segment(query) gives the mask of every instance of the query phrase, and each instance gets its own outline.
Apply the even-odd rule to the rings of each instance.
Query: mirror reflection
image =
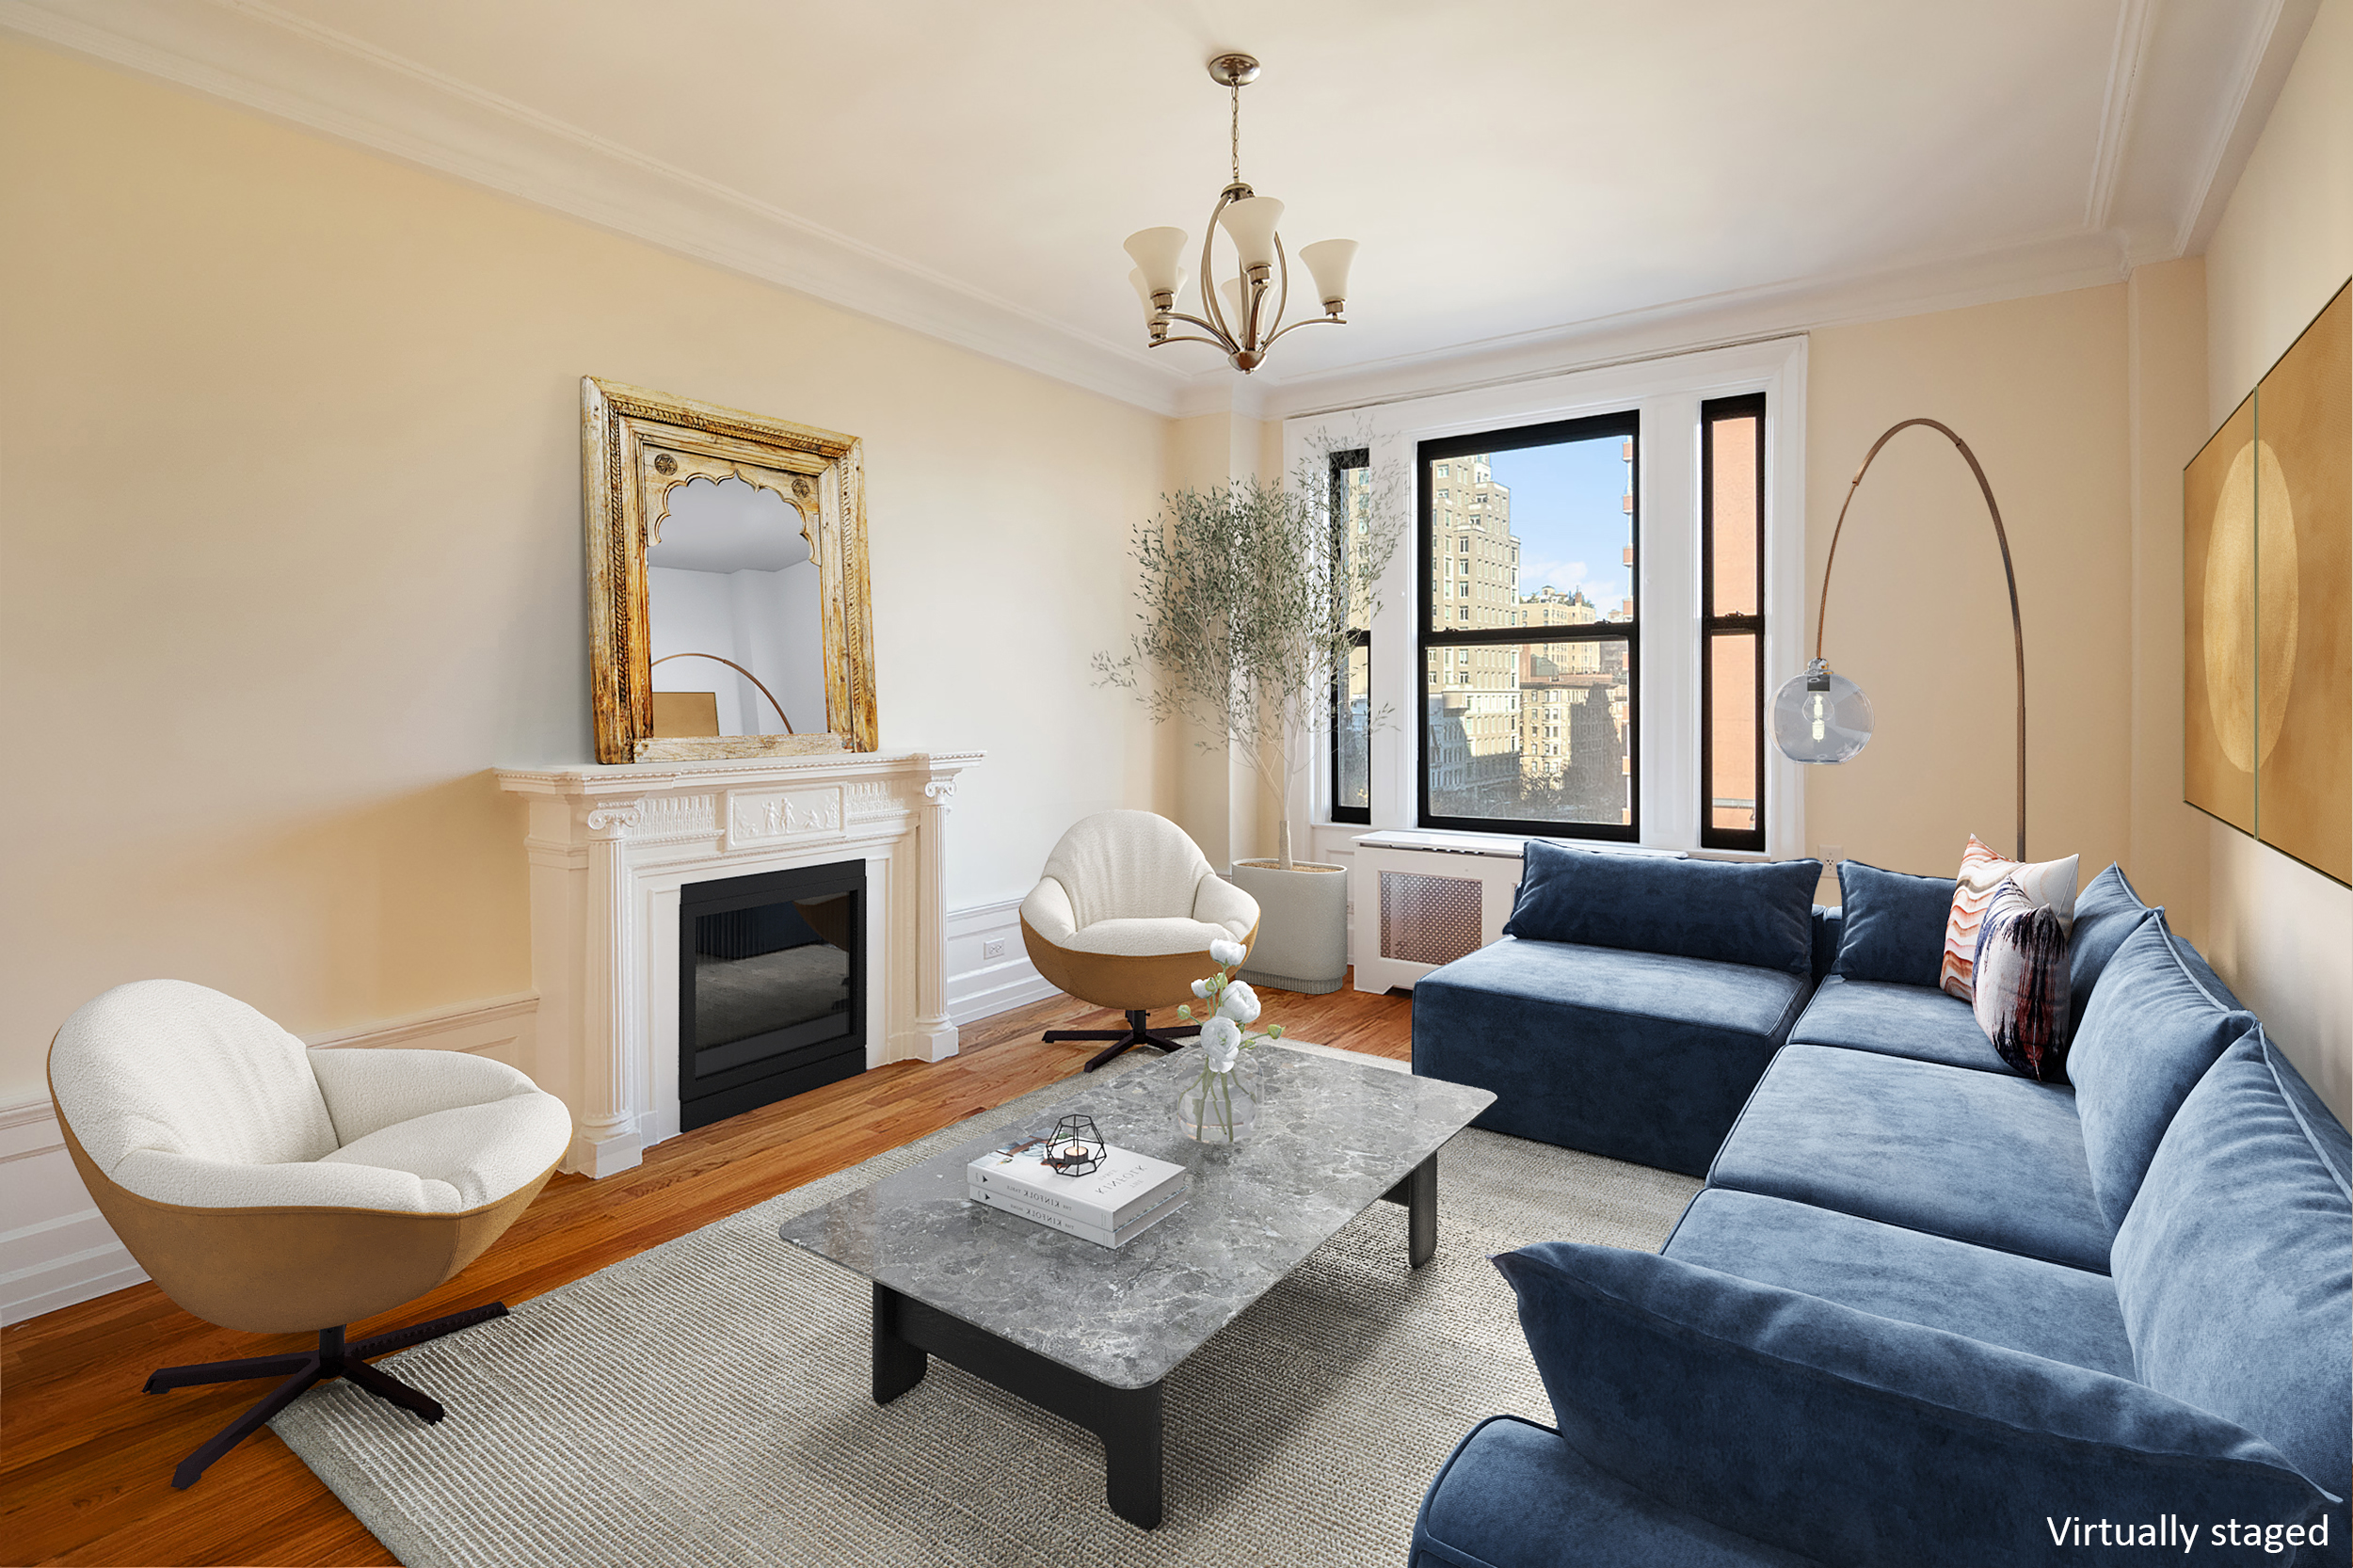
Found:
[[[826,725],[820,574],[800,512],[776,490],[734,478],[698,478],[673,487],[647,553],[647,601],[653,698],[652,734],[657,737],[824,734]]]

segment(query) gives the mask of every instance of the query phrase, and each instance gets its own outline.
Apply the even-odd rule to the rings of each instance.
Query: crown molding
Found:
[[[584,130],[258,0],[0,0],[0,30],[168,82],[1167,417],[1220,412],[1275,418],[1833,325],[1892,317],[2113,281],[2131,266],[2203,248],[2311,24],[2320,0],[2261,0],[2238,27],[2235,57],[2189,67],[2207,86],[2195,177],[2174,182],[2161,202],[2125,200],[2154,161],[2181,163],[2179,139],[2153,152],[2148,128],[2175,112],[2193,45],[2182,0],[2121,0],[2081,230],[1976,254],[1759,286],[1294,376],[1237,376],[1220,362],[1197,367],[1088,333]]]
[[[2320,0],[2258,0],[2256,24],[2250,26],[2219,110],[2208,134],[2206,151],[2189,198],[2180,215],[2170,255],[2202,253],[2218,224],[2319,8]]]
[[[1269,400],[1269,417],[1293,417],[1473,388],[1641,359],[1723,347],[1835,326],[1893,318],[2121,281],[2127,272],[2116,235],[2075,232],[1967,257],[1820,280],[1796,280],[1600,317],[1432,354],[1413,355],[1278,384]]]
[[[194,89],[351,144],[410,163],[1159,413],[1172,413],[1187,376],[1147,358],[1148,349],[1108,344],[1041,312],[993,296],[708,180],[256,0],[0,0],[0,29]]]
[[[2122,0],[2111,56],[2085,212],[2084,228],[2096,232],[2109,228],[2120,174],[2122,170],[2145,63],[2155,30],[2158,0]]]

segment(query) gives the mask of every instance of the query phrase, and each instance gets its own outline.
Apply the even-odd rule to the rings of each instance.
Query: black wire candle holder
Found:
[[[1075,1176],[1092,1173],[1099,1168],[1108,1151],[1093,1118],[1083,1114],[1072,1114],[1060,1119],[1048,1142],[1044,1158],[1044,1164],[1057,1175]]]

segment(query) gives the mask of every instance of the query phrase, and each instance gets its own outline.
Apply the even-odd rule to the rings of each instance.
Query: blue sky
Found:
[[[1606,614],[1616,612],[1620,600],[1632,595],[1632,573],[1621,563],[1629,534],[1622,502],[1631,470],[1621,458],[1622,437],[1613,437],[1492,454],[1490,461],[1495,479],[1511,488],[1511,527],[1521,542],[1519,587],[1524,595],[1549,584],[1566,592],[1581,586]]]

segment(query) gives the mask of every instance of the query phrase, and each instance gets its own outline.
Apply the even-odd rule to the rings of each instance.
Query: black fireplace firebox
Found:
[[[681,1130],[694,1128],[859,1073],[866,1066],[865,863],[855,860],[688,885],[681,889],[680,940],[680,1092]]]

